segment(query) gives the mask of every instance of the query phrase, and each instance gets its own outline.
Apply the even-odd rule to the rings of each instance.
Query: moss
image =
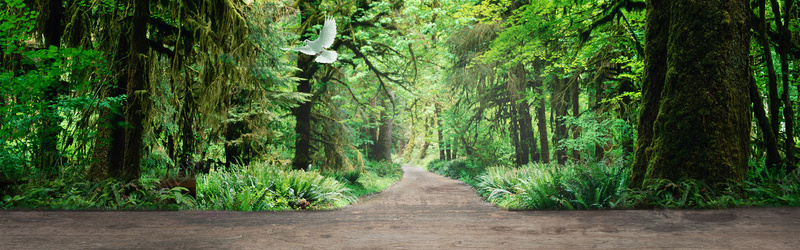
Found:
[[[666,50],[648,50],[648,53],[666,53],[666,61],[646,60],[646,68],[654,72],[664,72],[663,89],[656,93],[645,93],[646,105],[650,104],[647,95],[657,95],[658,102],[655,111],[645,106],[642,116],[653,115],[647,112],[657,112],[653,121],[651,142],[647,146],[645,155],[637,156],[637,161],[634,165],[634,184],[638,184],[635,176],[644,174],[645,178],[662,178],[674,181],[685,178],[698,179],[710,184],[743,180],[749,154],[750,111],[748,86],[749,26],[746,3],[742,1],[699,1],[678,0],[669,5],[654,5],[654,8],[669,8],[669,26],[668,31],[660,27],[661,32],[667,32]],[[646,76],[646,81],[657,81],[661,79]],[[652,26],[649,19],[654,16],[648,15],[648,29]],[[657,58],[657,55],[648,55],[648,58]],[[659,82],[649,82],[646,84],[659,84]],[[642,166],[647,167],[642,174]]]

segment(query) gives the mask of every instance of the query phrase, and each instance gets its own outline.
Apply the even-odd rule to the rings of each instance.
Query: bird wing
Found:
[[[326,18],[319,36],[316,40],[308,42],[311,47],[328,48],[333,44],[337,29],[336,24],[334,19],[330,18]]]
[[[320,53],[320,55],[315,58],[315,61],[319,63],[332,63],[336,61],[337,59],[338,53],[334,51],[331,51],[325,50]]]
[[[287,50],[298,51],[308,55],[316,55],[316,53],[309,45],[305,45],[307,46],[292,48],[291,49],[285,48],[280,48],[283,50]]]

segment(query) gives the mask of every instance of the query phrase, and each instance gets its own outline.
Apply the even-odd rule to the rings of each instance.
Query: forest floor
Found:
[[[468,185],[413,167],[404,167],[404,178],[382,193],[363,199],[359,204],[334,211],[254,212],[195,211],[0,211],[0,249],[39,249],[136,248],[159,249],[166,248],[265,249],[416,248],[467,248],[504,249],[533,248],[537,249],[570,248],[794,248],[800,245],[800,208],[746,208],[715,210],[613,210],[591,211],[508,211],[497,208],[484,201]]]

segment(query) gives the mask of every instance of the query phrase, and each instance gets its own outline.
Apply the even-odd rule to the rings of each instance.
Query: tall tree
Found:
[[[56,103],[59,95],[64,93],[67,88],[65,81],[56,78],[50,79],[43,92],[41,113],[44,118],[39,129],[38,142],[38,150],[34,160],[36,165],[40,168],[45,175],[51,177],[57,170],[59,151],[57,148],[57,143],[62,130],[60,124],[62,119],[58,114],[56,108]],[[65,9],[61,0],[50,0],[40,3],[41,8],[40,12],[43,26],[40,30],[43,35],[45,46],[59,48],[61,44],[64,28],[63,20],[65,15]]]
[[[663,178],[673,180],[684,178],[698,179],[710,184],[743,180],[749,156],[750,111],[749,104],[749,64],[750,18],[747,0],[677,1],[649,0],[647,6],[645,77],[643,97],[645,102],[641,112],[637,153],[633,166],[633,186],[641,186],[650,178]]]

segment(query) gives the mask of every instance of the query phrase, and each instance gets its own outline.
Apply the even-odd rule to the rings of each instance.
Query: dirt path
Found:
[[[288,249],[309,248],[337,249],[368,248],[481,248],[500,249],[533,248],[701,248],[795,248],[800,245],[800,208],[754,208],[696,211],[656,210],[574,211],[533,211],[515,212],[498,209],[485,202],[463,183],[406,166],[404,179],[382,193],[351,207],[334,211],[262,212],[257,213],[197,211],[155,212],[52,212],[26,211],[0,212],[0,249],[35,248],[39,249],[140,248]]]

